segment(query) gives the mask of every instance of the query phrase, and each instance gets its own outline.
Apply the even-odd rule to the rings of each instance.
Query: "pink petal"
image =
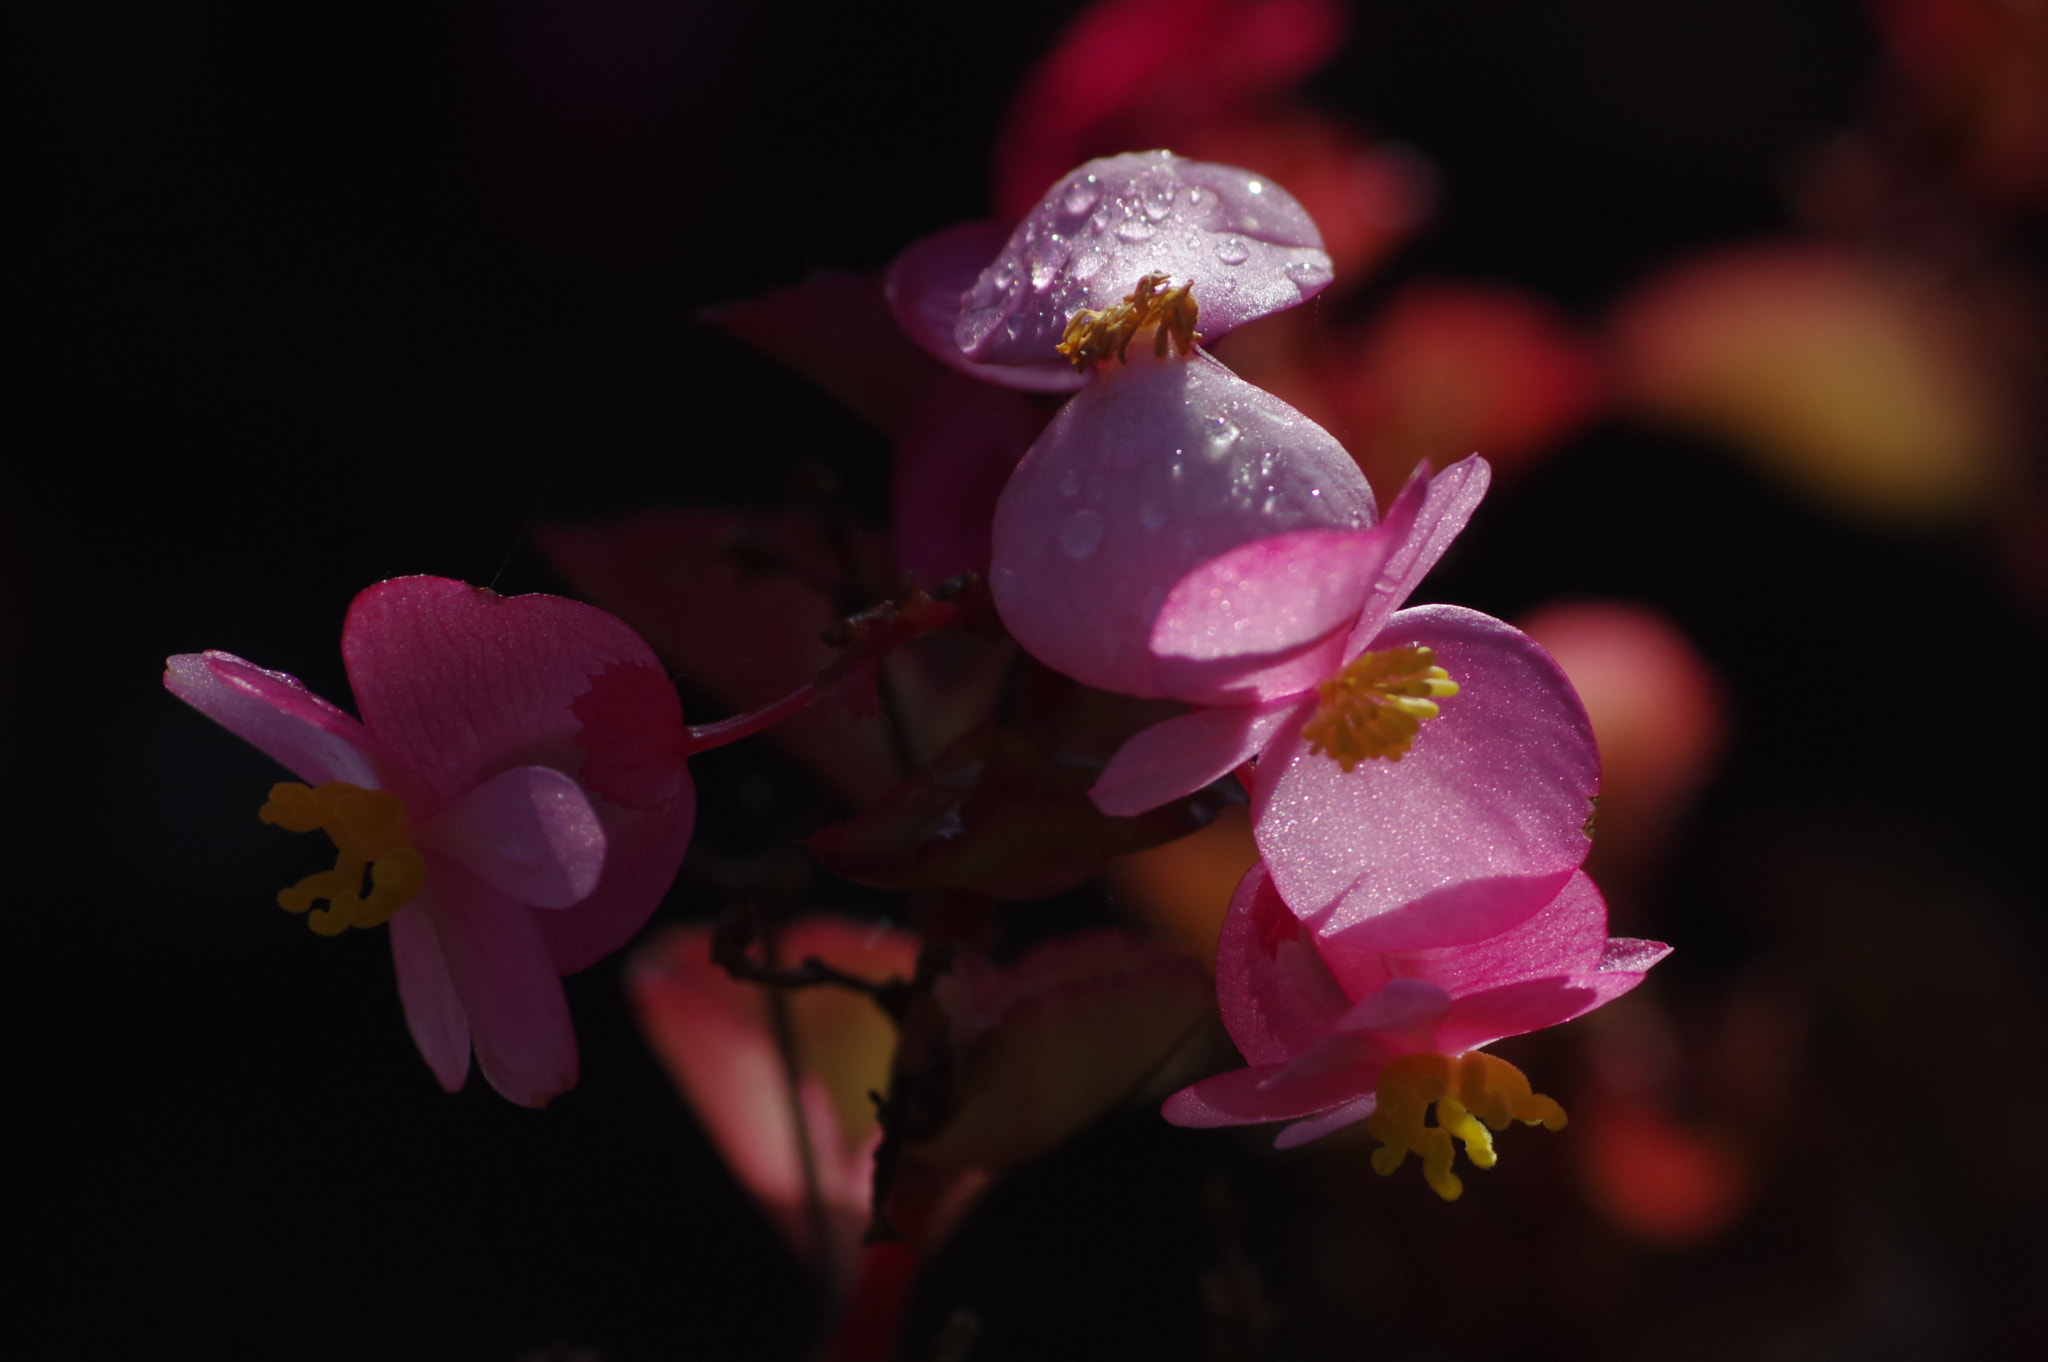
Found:
[[[584,900],[596,886],[605,860],[605,831],[580,785],[570,776],[548,767],[519,767],[499,774],[451,803],[422,832],[422,841],[454,858],[490,886],[528,907],[562,909]]]
[[[1218,943],[1216,966],[1218,999],[1222,1018],[1234,1042],[1250,1063],[1276,1069],[1317,1042],[1352,1005],[1324,962],[1314,937],[1282,903],[1261,862],[1246,874],[1233,897]]]
[[[1312,529],[1280,534],[1238,546],[1198,566],[1174,585],[1154,622],[1148,643],[1160,688],[1177,698],[1209,703],[1277,698],[1307,690],[1342,666],[1344,643],[1403,527],[1391,520],[1365,530]]]
[[[884,282],[889,306],[904,330],[932,355],[950,367],[986,383],[1028,391],[1069,393],[1082,387],[1087,376],[1056,353],[1036,364],[980,364],[966,356],[955,338],[963,296],[1006,243],[1012,227],[996,220],[959,223],[913,242],[891,263]]]
[[[643,927],[673,883],[689,845],[696,807],[695,791],[687,782],[673,802],[652,810],[624,809],[597,798],[592,802],[605,831],[606,845],[602,874],[590,895],[567,910],[541,914],[535,919],[559,974],[574,973],[590,966],[625,944]]]
[[[1560,893],[1538,912],[1499,935],[1463,945],[1419,951],[1397,956],[1375,956],[1401,977],[1426,980],[1459,997],[1525,980],[1547,977],[1572,977],[1595,971],[1606,947],[1607,907],[1597,887],[1582,869],[1573,873]],[[1340,978],[1346,977],[1343,962],[1350,947],[1342,934],[1324,939],[1325,955]]]
[[[1364,1120],[1373,1114],[1377,1105],[1376,1093],[1357,1099],[1316,1116],[1294,1122],[1281,1131],[1274,1141],[1275,1150],[1287,1150],[1299,1147],[1336,1131]]]
[[[1670,954],[1672,948],[1664,943],[1639,939],[1611,938],[1607,942],[1595,969],[1596,973],[1632,973],[1640,975]]]
[[[1239,545],[1275,534],[1314,528],[1357,529],[1374,523],[1372,492],[1341,444],[1300,413],[1204,356],[1155,362],[1148,351],[1127,366],[1111,365],[1060,411],[1014,473],[996,509],[991,584],[999,610],[1015,637],[1042,662],[1094,686],[1140,696],[1160,695],[1147,645],[1168,592],[1194,568]]]
[[[390,919],[391,940],[399,992],[409,1032],[441,1085],[451,1093],[462,1089],[469,1069],[471,1046],[469,1025],[433,929],[433,910],[427,906],[428,888]]]
[[[1461,1053],[1506,1037],[1561,1024],[1601,1005],[1607,999],[1599,990],[1580,986],[1565,978],[1547,978],[1522,981],[1459,999],[1457,1009],[1438,1032],[1437,1045],[1443,1054]],[[1614,988],[1612,997],[1626,991],[1642,976],[1633,976],[1626,985]]]
[[[1426,722],[1403,760],[1363,762],[1349,773],[1298,738],[1275,747],[1261,762],[1254,797],[1254,831],[1276,886],[1291,909],[1326,935],[1348,933],[1353,947],[1387,950],[1421,949],[1482,939],[1507,929],[1552,901],[1590,848],[1584,829],[1599,782],[1598,757],[1584,712],[1561,672],[1533,641],[1503,622],[1460,607],[1432,606],[1397,613],[1372,646],[1428,645],[1462,691],[1443,701],[1441,717]]]
[[[1434,1051],[1437,1029],[1452,1012],[1453,1001],[1449,994],[1434,984],[1412,979],[1393,979],[1381,989],[1355,1003],[1315,1043],[1295,1055],[1267,1082],[1273,1085],[1301,1082],[1339,1071],[1376,1074],[1389,1058],[1402,1054]]]
[[[1047,423],[1049,411],[1038,402],[1016,391],[948,373],[932,384],[912,410],[897,443],[893,471],[893,533],[897,565],[927,591],[959,573],[988,571],[991,527],[998,498],[1010,474]]]
[[[541,915],[537,922],[560,974],[581,970],[626,943],[644,925],[672,883],[688,848],[696,807],[695,791],[682,755],[687,742],[679,700],[667,674],[655,667],[626,662],[598,672],[571,708],[581,727],[576,742],[585,752],[578,776],[605,835],[602,871],[592,892],[568,910]]]
[[[357,595],[344,627],[343,654],[364,723],[448,799],[514,765],[544,764],[575,772],[584,758],[575,703],[609,667],[622,666],[662,672],[650,649],[623,622],[592,607],[559,597],[536,595],[509,598],[445,578],[413,577],[386,581]],[[668,737],[675,738],[671,759],[680,770],[680,710],[675,735],[651,734],[657,750]]]
[[[1153,151],[1092,160],[1061,179],[1017,228],[965,295],[955,337],[961,350],[981,363],[1040,364],[1051,362],[1070,318],[1081,309],[1105,310],[1118,302],[1148,273],[1167,273],[1175,284],[1193,282],[1201,336],[1212,341],[1237,325],[1311,298],[1331,282],[1331,264],[1315,225],[1293,196],[1254,172]]]
[[[432,851],[428,855],[428,898],[415,902],[429,909],[447,971],[468,1021],[479,1066],[494,1089],[515,1103],[538,1108],[576,1083],[578,1064],[573,1028],[561,984],[530,910],[471,875],[458,862]]]
[[[1230,1071],[1198,1082],[1177,1092],[1164,1103],[1161,1114],[1174,1125],[1203,1128],[1296,1119],[1357,1101],[1371,1092],[1377,1074],[1366,1076],[1362,1086],[1348,1073],[1325,1074],[1302,1082],[1268,1086],[1279,1066],[1266,1065]]]
[[[1300,702],[1291,696],[1267,705],[1211,705],[1148,727],[1124,742],[1089,793],[1100,810],[1115,816],[1135,816],[1209,785],[1258,755],[1292,722],[1299,723]]]
[[[1365,650],[1438,561],[1469,520],[1490,485],[1491,471],[1486,460],[1475,455],[1463,459],[1431,477],[1427,465],[1420,466],[1387,514],[1388,521],[1396,519],[1396,507],[1413,493],[1420,492],[1420,505],[1415,509],[1413,524],[1391,550],[1382,573],[1361,612],[1346,649],[1349,656]]]
[[[259,749],[310,784],[339,780],[368,788],[382,788],[380,777],[367,752],[375,743],[357,720],[309,691],[292,676],[262,669],[223,651],[173,656],[167,660],[164,684],[173,694]]]

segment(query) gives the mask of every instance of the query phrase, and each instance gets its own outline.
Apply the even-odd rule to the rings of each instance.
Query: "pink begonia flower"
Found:
[[[1238,325],[1309,299],[1331,283],[1332,267],[1315,224],[1297,201],[1269,179],[1239,168],[1152,151],[1091,160],[1054,184],[1042,203],[1000,241],[1001,227],[985,223],[960,225],[916,243],[891,268],[888,287],[892,306],[908,331],[947,363],[997,383],[1057,392],[1080,386],[1055,349],[1076,312],[1109,310],[1145,276],[1164,275],[1175,287],[1190,286],[1201,311],[1200,333],[1211,341]],[[948,315],[954,319],[951,346],[942,332]]]
[[[1387,1147],[1374,1152],[1375,1167],[1390,1173],[1409,1149],[1423,1155],[1426,1178],[1442,1196],[1455,1197],[1461,1187],[1450,1171],[1454,1134],[1482,1168],[1494,1162],[1486,1126],[1502,1130],[1510,1118],[1560,1128],[1565,1115],[1554,1102],[1531,1093],[1520,1071],[1479,1049],[1495,1040],[1563,1023],[1631,990],[1670,948],[1654,942],[1606,937],[1606,906],[1589,877],[1576,872],[1549,903],[1508,932],[1472,944],[1399,953],[1365,952],[1307,929],[1288,906],[1262,862],[1246,875],[1232,903],[1219,944],[1216,980],[1224,1023],[1251,1067],[1202,1080],[1167,1099],[1163,1114],[1175,1124],[1199,1127],[1290,1121],[1275,1143],[1288,1149],[1362,1120]],[[1423,1125],[1426,1106],[1437,1103],[1438,1124]]]
[[[1365,478],[1336,439],[1272,395],[1242,380],[1203,353],[1154,360],[1149,346],[1136,346],[1129,363],[1104,363],[1090,385],[1064,406],[1018,466],[998,502],[993,529],[991,587],[1004,622],[1021,644],[1048,665],[1092,686],[1144,697],[1173,696],[1176,690],[1157,676],[1146,643],[1172,588],[1198,566],[1242,545],[1288,531],[1363,532],[1375,522],[1375,503]]]
[[[362,591],[348,612],[341,647],[361,720],[309,692],[295,679],[218,651],[169,658],[166,688],[315,786],[277,785],[262,816],[295,832],[326,828],[341,851],[337,867],[284,892],[279,901],[309,917],[323,935],[389,920],[401,998],[412,1037],[442,1085],[453,1092],[466,1080],[472,1047],[486,1079],[508,1099],[538,1107],[576,1082],[578,1053],[559,976],[587,967],[635,934],[673,880],[687,844],[696,802],[684,759],[693,746],[674,688],[648,646],[620,621],[588,605],[542,594],[508,598],[449,579],[411,576]]]
[[[1200,565],[1176,582],[1151,622],[1144,658],[1156,688],[1200,707],[1138,734],[1118,752],[1091,793],[1106,813],[1130,815],[1203,786],[1257,757],[1253,824],[1261,853],[1287,902],[1321,932],[1352,931],[1361,943],[1396,950],[1493,936],[1549,901],[1588,853],[1586,826],[1599,782],[1598,754],[1583,710],[1564,675],[1532,639],[1492,617],[1454,606],[1399,608],[1465,523],[1487,488],[1488,466],[1475,456],[1431,477],[1417,473],[1379,524],[1365,529],[1297,531],[1245,544]]]

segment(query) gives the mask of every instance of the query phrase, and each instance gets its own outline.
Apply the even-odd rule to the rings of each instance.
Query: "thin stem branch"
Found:
[[[790,694],[769,704],[737,716],[705,725],[689,728],[689,753],[693,754],[735,742],[776,724],[807,707],[818,698],[814,684],[807,683]]]

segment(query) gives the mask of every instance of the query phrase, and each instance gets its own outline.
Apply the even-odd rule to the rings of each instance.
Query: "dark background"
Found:
[[[254,820],[272,768],[158,689],[164,655],[222,647],[346,699],[336,642],[349,597],[384,576],[432,572],[512,591],[563,589],[525,543],[527,525],[672,504],[773,501],[801,457],[825,461],[879,520],[886,446],[823,395],[696,321],[695,310],[833,266],[876,270],[913,236],[986,209],[987,150],[1012,88],[1077,6],[724,4],[626,0],[387,5],[90,2],[20,15],[16,243],[7,253],[14,380],[0,540],[0,707],[15,885],[5,968],[17,1073],[12,1357],[514,1359],[555,1341],[634,1359],[801,1357],[816,1317],[803,1283],[640,1044],[610,962],[568,982],[585,1060],[582,1085],[543,1114],[437,1088],[406,1038],[381,933],[322,941],[269,905],[305,851]],[[1575,593],[1654,601],[1684,625],[1728,682],[1739,740],[1681,848],[1656,928],[1682,949],[1663,970],[1679,1008],[1762,959],[1804,983],[1848,1084],[1825,1085],[1761,1206],[1724,1241],[1681,1254],[1602,1240],[1583,1300],[1458,1205],[1410,1240],[1420,1187],[1374,1182],[1357,1209],[1374,1234],[1356,1299],[1323,1312],[1297,1288],[1318,1183],[1231,1137],[1176,1131],[1136,1111],[1003,1184],[928,1276],[912,1340],[962,1304],[988,1325],[974,1359],[1202,1356],[1201,1274],[1219,1252],[1197,1192],[1222,1177],[1250,1207],[1252,1251],[1301,1325],[1288,1356],[1439,1357],[1500,1345],[1537,1357],[2019,1357],[2041,1308],[2039,1128],[2002,1125],[2026,1071],[1974,1087],[1944,1066],[1990,1033],[2039,1035],[2042,637],[1973,533],[1881,537],[1784,499],[1715,448],[1609,423],[1490,505],[1430,593],[1507,615]],[[1647,269],[1701,246],[1783,229],[1787,166],[1865,106],[1875,41],[1848,0],[1370,0],[1309,96],[1423,152],[1443,177],[1437,218],[1387,271],[1518,282],[1589,318]],[[703,847],[738,855],[799,835],[818,798],[772,753],[753,743],[699,762]],[[662,915],[702,916],[712,903],[685,878]],[[1869,902],[1799,915],[1849,881]]]

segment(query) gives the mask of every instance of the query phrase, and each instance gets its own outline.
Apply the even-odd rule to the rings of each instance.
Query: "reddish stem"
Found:
[[[727,719],[689,729],[688,754],[693,754],[737,741],[776,724],[805,708],[817,698],[815,685],[808,683],[787,696],[762,707]]]

